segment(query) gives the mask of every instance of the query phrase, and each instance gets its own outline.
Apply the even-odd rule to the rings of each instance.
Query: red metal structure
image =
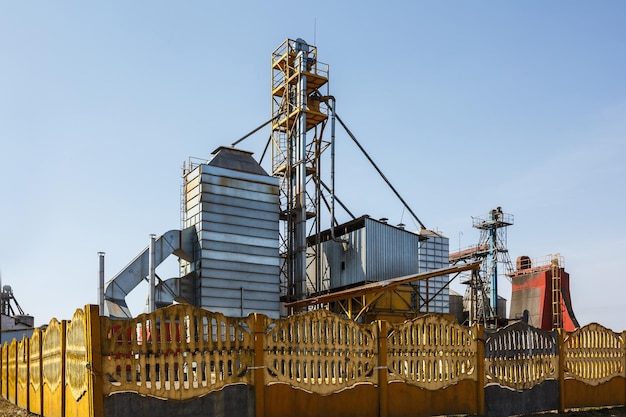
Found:
[[[535,266],[528,256],[521,256],[517,258],[516,271],[510,275],[512,286],[512,295],[509,318],[514,319],[522,319],[532,326],[546,330],[551,330],[555,328],[562,328],[568,331],[573,331],[580,327],[573,311],[570,294],[569,275],[564,269],[562,258],[554,255],[547,261]]]

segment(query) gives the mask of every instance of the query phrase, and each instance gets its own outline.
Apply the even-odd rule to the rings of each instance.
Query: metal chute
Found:
[[[144,280],[149,273],[149,245],[141,252],[122,270],[106,283],[104,296],[105,314],[113,318],[129,318],[133,317],[126,302],[126,296]],[[192,260],[193,246],[196,239],[196,232],[194,226],[183,230],[171,230],[158,237],[155,242],[155,268],[171,255],[173,255],[191,262]]]

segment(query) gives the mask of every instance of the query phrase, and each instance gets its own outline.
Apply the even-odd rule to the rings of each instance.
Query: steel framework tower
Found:
[[[488,292],[489,294],[489,310],[488,315],[483,311],[487,318],[496,318],[497,314],[498,292],[498,263],[503,263],[507,269],[506,273],[511,274],[513,270],[507,247],[507,238],[506,227],[513,225],[513,215],[503,213],[500,206],[495,209],[490,211],[487,217],[473,217],[473,227],[480,230],[481,232],[478,248],[488,248],[485,254],[482,271],[485,278],[473,277],[470,287],[479,293],[475,295],[476,300],[483,300],[481,307],[485,306],[485,299]],[[481,317],[481,308],[475,308],[476,315]]]
[[[498,287],[498,263],[504,264],[508,276],[513,270],[507,247],[507,227],[513,224],[513,216],[502,212],[502,208],[498,207],[490,211],[486,217],[472,217],[472,226],[481,231],[478,245],[450,254],[450,263],[455,265],[460,262],[466,262],[473,260],[482,261],[480,271],[473,270],[470,277],[461,283],[468,285],[465,300],[465,308],[469,315],[469,325],[481,320],[485,324],[492,323],[497,325]]]
[[[300,39],[287,39],[271,55],[272,85],[271,89],[272,123],[271,139],[272,145],[272,175],[280,178],[280,195],[282,228],[280,245],[283,258],[281,273],[281,292],[286,302],[304,298],[308,288],[313,291],[319,290],[318,277],[307,277],[307,263],[316,262],[315,253],[307,255],[307,236],[320,234],[320,203],[322,199],[322,190],[320,176],[320,158],[323,151],[329,147],[329,143],[322,140],[324,129],[334,102],[328,94],[328,65],[317,61],[317,48]]]

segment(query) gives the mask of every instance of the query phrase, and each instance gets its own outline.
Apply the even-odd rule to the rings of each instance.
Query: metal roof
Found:
[[[242,150],[228,147],[220,146],[212,154],[213,158],[207,162],[207,165],[224,168],[237,171],[268,176],[267,173],[252,156],[252,152]]]
[[[427,240],[427,236],[420,233],[411,232],[400,227],[389,224],[384,221],[371,218],[369,215],[364,215],[357,218],[337,226],[334,229],[335,236],[341,236],[360,229],[364,228],[366,219],[377,222],[410,234],[418,235],[420,241]],[[320,233],[320,242],[324,242],[332,239],[331,229],[327,229]],[[313,235],[307,238],[307,242],[310,246],[316,243],[315,236]]]

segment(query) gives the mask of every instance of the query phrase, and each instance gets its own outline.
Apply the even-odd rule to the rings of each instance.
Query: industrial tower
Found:
[[[282,261],[281,272],[281,293],[285,302],[304,298],[308,290],[315,292],[320,289],[318,274],[307,277],[307,264],[316,261],[315,253],[307,255],[307,236],[320,234],[320,204],[322,200],[322,183],[320,179],[320,168],[321,154],[332,144],[322,139],[325,127],[334,104],[333,98],[328,95],[328,65],[317,61],[317,48],[300,39],[287,39],[272,53],[271,60],[272,83],[271,92],[272,121],[271,126],[272,158],[272,175],[279,178],[281,217],[282,224],[280,241]]]
[[[496,324],[498,317],[498,263],[504,264],[506,275],[513,273],[513,269],[507,247],[507,227],[514,224],[513,215],[504,213],[500,206],[489,212],[487,216],[479,217],[472,217],[472,226],[480,231],[479,243],[469,249],[450,254],[450,264],[456,264],[461,261],[474,260],[479,260],[483,263],[480,271],[473,271],[469,279],[463,282],[468,285],[466,297],[467,299],[470,324],[479,321]]]

